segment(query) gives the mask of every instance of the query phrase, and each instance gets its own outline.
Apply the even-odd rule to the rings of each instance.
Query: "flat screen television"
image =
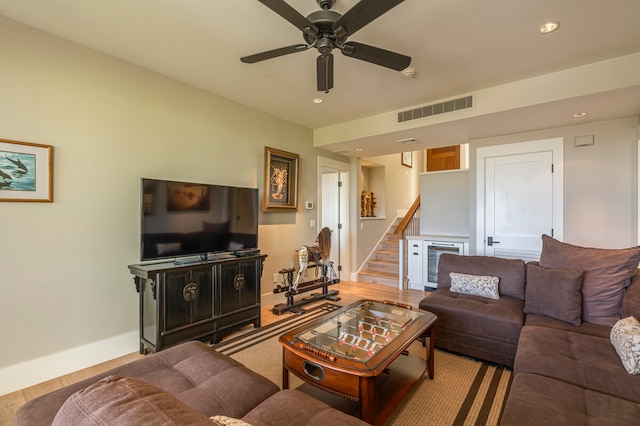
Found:
[[[249,249],[258,248],[258,220],[259,208],[258,189],[249,188],[141,178],[141,261],[183,257]]]

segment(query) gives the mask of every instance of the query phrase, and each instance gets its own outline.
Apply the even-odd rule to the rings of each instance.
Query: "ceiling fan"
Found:
[[[411,57],[372,46],[360,43],[347,41],[347,38],[403,1],[404,0],[362,0],[343,15],[331,10],[337,0],[316,0],[321,9],[305,17],[283,0],[257,0],[301,30],[306,44],[297,44],[242,57],[241,61],[245,63],[253,63],[293,53],[305,51],[310,48],[316,48],[320,54],[317,60],[317,90],[327,93],[333,86],[333,49],[339,49],[343,55],[361,60],[395,70],[400,71],[408,67],[411,61]]]

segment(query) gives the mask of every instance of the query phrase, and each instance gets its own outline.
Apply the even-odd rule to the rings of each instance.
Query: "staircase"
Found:
[[[358,274],[358,282],[377,284],[398,288],[399,276],[399,237],[395,232],[401,218],[397,218],[378,244],[361,269]]]

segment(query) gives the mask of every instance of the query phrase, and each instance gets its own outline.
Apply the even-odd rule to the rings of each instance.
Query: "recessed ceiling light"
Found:
[[[579,113],[574,113],[573,116],[575,118],[580,118],[585,116],[588,114],[585,112],[577,112]]]
[[[313,102],[317,104],[319,104],[323,103],[323,99],[319,98],[315,98],[314,100],[313,98]]]
[[[543,25],[538,29],[541,34],[545,34],[550,33],[558,29],[560,25],[558,21],[551,21],[553,22],[548,22]]]
[[[356,148],[355,151],[357,152],[361,152],[364,150],[361,148]]]

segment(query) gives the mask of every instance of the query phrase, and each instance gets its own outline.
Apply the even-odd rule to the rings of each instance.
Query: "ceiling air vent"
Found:
[[[415,109],[398,112],[398,123],[431,116],[454,111],[470,108],[473,106],[473,97],[472,95],[446,101],[421,107]]]

